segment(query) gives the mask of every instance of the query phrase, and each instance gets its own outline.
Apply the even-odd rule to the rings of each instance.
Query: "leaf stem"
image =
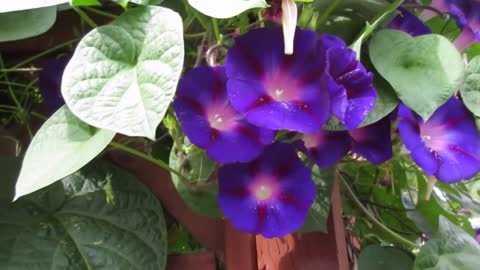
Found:
[[[18,68],[24,65],[34,61],[53,52],[59,49],[70,45],[79,41],[80,39],[81,38],[76,38],[65,42],[58,45],[35,55],[22,61],[11,67],[11,69]],[[0,73],[0,78],[2,78],[7,75],[5,73],[1,74]]]
[[[390,235],[390,236],[411,249],[417,249],[419,248],[416,244],[405,238],[396,233],[375,218],[369,211],[360,201],[356,196],[345,179],[340,175],[341,181],[347,194],[355,205],[371,222],[384,231]]]
[[[212,18],[212,23],[215,36],[216,39],[218,44],[221,44],[222,42],[222,36],[221,36],[218,24],[218,20],[214,18]]]
[[[110,18],[115,19],[118,17],[117,15],[106,12],[98,9],[86,6],[85,5],[84,9],[88,11],[102,16]]]
[[[160,159],[156,159],[153,157],[147,154],[130,147],[127,146],[123,144],[114,142],[110,142],[110,146],[114,148],[136,156],[144,159],[151,162],[168,171],[176,175],[182,179],[189,179],[183,175],[178,171],[172,168],[167,164],[161,160]]]
[[[35,72],[43,70],[40,68],[1,68],[0,71],[1,72],[5,73],[8,72]]]
[[[95,28],[97,27],[97,25],[84,11],[79,8],[75,7],[72,8],[78,13],[82,20],[86,22],[90,27]]]

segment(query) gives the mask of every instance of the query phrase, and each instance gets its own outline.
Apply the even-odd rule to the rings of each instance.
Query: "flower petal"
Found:
[[[403,105],[400,108],[400,115],[404,116],[400,121],[399,126],[400,134],[406,145],[411,151],[412,158],[428,174],[433,174],[441,181],[450,183],[459,181],[470,178],[475,174],[480,171],[480,134],[477,129],[473,117],[459,99],[452,97],[443,105],[435,111],[431,118],[424,122],[416,115]]]
[[[60,107],[64,105],[65,103],[61,94],[61,84],[63,72],[66,66],[69,61],[70,57],[64,57],[60,58],[49,58],[42,64],[42,69],[39,73],[38,80],[39,78],[39,90],[43,97],[45,103],[50,111],[53,112],[57,111]]]
[[[350,131],[350,135],[352,138],[352,151],[360,155],[375,164],[380,164],[388,160],[393,156],[391,136],[391,129],[390,116],[387,116],[376,123]]]
[[[396,9],[401,13],[392,20],[388,26],[388,28],[397,30],[402,31],[414,37],[418,36],[432,33],[431,29],[422,22],[419,18],[409,11],[402,7]]]
[[[304,134],[303,139],[295,144],[300,150],[308,155],[311,160],[321,168],[332,166],[346,155],[351,149],[350,143],[351,139],[347,131],[328,131],[322,130],[313,134]]]
[[[228,78],[227,89],[231,101],[236,110],[245,115],[246,119],[252,124],[275,130],[283,129],[304,132],[314,132],[320,129],[328,118],[330,106],[327,89],[319,89],[319,80],[321,72],[320,65],[316,57],[316,32],[296,29],[295,38],[295,52],[291,55],[284,55],[282,46],[277,45],[282,43],[281,29],[259,29],[253,30],[238,39],[234,47],[229,50],[226,63],[226,73]],[[271,46],[263,46],[272,42],[276,44]]]
[[[248,163],[241,163],[225,165],[219,169],[219,195],[218,199],[220,207],[227,218],[231,219],[234,226],[238,229],[246,232],[263,235],[267,237],[283,236],[298,229],[303,223],[315,197],[316,189],[312,179],[310,170],[301,162],[292,146],[284,143],[275,143],[265,149],[264,153],[255,161]]]
[[[272,142],[274,138],[274,131],[260,128],[247,123],[241,115],[233,109],[226,93],[226,79],[223,67],[211,67],[203,66],[193,69],[185,74],[180,82],[173,106],[185,134],[193,144],[207,150],[207,154],[213,159],[221,163],[244,162],[253,160],[262,152],[264,147]]]
[[[363,122],[369,112],[373,109],[377,97],[377,93],[373,87],[373,74],[366,71],[360,62],[356,60],[354,51],[350,49],[340,40],[327,34],[323,34],[318,43],[318,51],[323,55],[325,72],[321,78],[321,86],[327,88],[329,92],[331,100],[331,113],[344,124],[346,128],[350,130],[355,128]]]

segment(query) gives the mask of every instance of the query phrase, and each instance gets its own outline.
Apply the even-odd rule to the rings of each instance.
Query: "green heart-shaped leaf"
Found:
[[[231,0],[227,1],[223,0],[188,0],[188,3],[194,8],[200,12],[206,15],[211,17],[224,19],[229,18],[236,16],[245,11],[249,9],[256,8],[262,8],[269,7],[265,0]]]
[[[413,270],[448,270],[452,269],[465,270],[477,270],[479,265],[478,261],[480,257],[480,246],[474,239],[463,230],[441,215],[439,221],[439,232],[425,244],[417,255]]]
[[[95,127],[109,129],[130,136],[144,136],[154,139],[156,128],[163,118],[169,105],[173,98],[182,68],[184,55],[182,20],[179,15],[172,10],[160,7],[151,6],[131,9],[111,24],[99,27],[93,30],[82,39],[64,72],[62,82],[62,93],[68,106],[75,115],[85,122]]]
[[[21,10],[4,13],[0,13],[0,42],[19,40],[39,35],[47,31],[52,27],[56,19],[57,9],[54,5],[53,6],[45,7],[28,10]]]
[[[9,12],[13,11],[28,10],[46,7],[49,7],[64,4],[68,2],[70,0],[17,0],[13,1],[8,1],[7,5],[7,1],[3,1],[2,5],[0,5],[0,13]],[[16,23],[22,23],[21,19],[16,21]],[[42,24],[40,23],[36,22],[38,23],[36,24]],[[3,24],[2,27],[4,26]]]
[[[89,164],[84,168],[54,184],[20,199],[14,203],[0,207],[0,270],[13,269],[21,270],[32,269],[60,269],[79,270],[96,269],[161,270],[166,268],[167,236],[163,211],[158,201],[149,190],[136,179],[122,170],[107,163],[97,161]],[[106,202],[106,193],[113,194],[113,202]]]
[[[437,108],[447,101],[454,93],[459,86],[464,74],[464,65],[461,55],[452,43],[444,37],[439,35],[425,35],[413,38],[403,32],[392,30],[383,30],[374,35],[369,46],[370,58],[377,71],[387,80],[396,92],[401,101],[417,113],[425,120],[429,118]]]
[[[407,252],[395,247],[383,247],[379,245],[369,245],[361,250],[359,258],[358,266],[358,270],[382,270],[386,269],[393,270],[408,270],[412,269],[413,265],[413,256],[409,255]]]
[[[461,88],[461,95],[464,103],[469,110],[476,115],[480,117],[480,55],[471,60],[467,67],[467,70],[464,82]]]
[[[48,119],[36,134],[32,140],[26,153],[18,180],[16,184],[16,191],[15,198],[28,194],[49,185],[74,172],[81,168],[96,156],[108,145],[115,135],[112,131],[94,128],[86,124],[73,115],[66,106],[64,106]]]

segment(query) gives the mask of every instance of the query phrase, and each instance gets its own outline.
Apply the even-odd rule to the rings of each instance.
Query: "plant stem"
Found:
[[[184,34],[184,39],[188,39],[203,38],[206,34],[206,32],[202,32],[200,33],[188,34]]]
[[[365,207],[356,196],[350,187],[345,179],[340,175],[341,180],[344,187],[347,193],[347,194],[355,205],[371,222],[384,231],[390,235],[390,236],[411,249],[417,249],[419,248],[416,244],[405,238],[396,233],[375,218]]]
[[[2,68],[1,70],[0,68],[0,72],[6,73],[7,72],[34,72],[43,70],[40,68]]]
[[[168,171],[176,175],[182,179],[189,179],[183,175],[178,171],[172,168],[161,160],[159,159],[155,159],[155,158],[133,148],[127,146],[123,144],[114,142],[110,142],[110,146],[116,149],[121,150],[128,153],[144,159],[151,162]]]
[[[56,46],[42,52],[24,60],[17,64],[12,67],[11,68],[11,69],[18,68],[22,66],[38,59],[51,53],[52,52],[64,47],[68,46],[79,41],[80,39],[81,38],[77,38],[70,40],[60,44]],[[1,78],[6,75],[4,74],[0,74],[0,78]]]
[[[84,11],[79,8],[75,7],[72,8],[78,13],[82,20],[86,22],[90,27],[95,28],[97,27],[97,25]]]
[[[8,91],[13,101],[17,107],[18,111],[22,111],[23,108],[22,107],[13,90],[10,84],[9,84],[10,82],[7,74],[5,73],[3,73],[5,77],[5,81],[8,83],[7,86]],[[0,68],[3,69],[4,69],[4,64],[3,57],[0,56]]]
[[[219,28],[217,19],[213,18],[212,19],[213,28],[215,36],[215,37],[217,41],[218,44],[221,44],[222,42],[222,36],[221,36]]]
[[[106,12],[98,9],[86,6],[85,5],[84,9],[88,11],[102,16],[110,18],[115,19],[118,17],[117,15]]]

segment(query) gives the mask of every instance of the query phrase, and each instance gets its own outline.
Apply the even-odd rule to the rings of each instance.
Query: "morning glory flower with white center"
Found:
[[[299,158],[293,146],[285,143],[274,143],[265,149],[262,155],[252,162],[229,164],[221,166],[218,173],[219,181],[219,194],[218,199],[219,205],[224,215],[231,220],[234,227],[242,231],[254,234],[260,234],[266,237],[281,237],[297,230],[302,226],[316,195],[316,188],[312,178],[310,169],[305,166]]]
[[[185,134],[191,142],[201,148],[205,149],[207,154],[214,160],[222,163],[245,162],[253,160],[262,152],[264,147],[274,141],[274,131],[252,125],[245,121],[242,115],[235,111],[228,98],[225,87],[226,79],[223,67],[212,67],[202,66],[193,69],[186,73],[179,84],[173,107]]]
[[[399,122],[398,126],[400,135],[407,149],[410,150],[412,159],[423,169],[426,174],[436,176],[438,180],[449,183],[453,183],[470,178],[480,171],[480,134],[476,127],[473,116],[467,109],[459,99],[452,97],[445,104],[438,108],[432,116],[425,122],[416,114],[406,106],[401,104],[399,108]]]

